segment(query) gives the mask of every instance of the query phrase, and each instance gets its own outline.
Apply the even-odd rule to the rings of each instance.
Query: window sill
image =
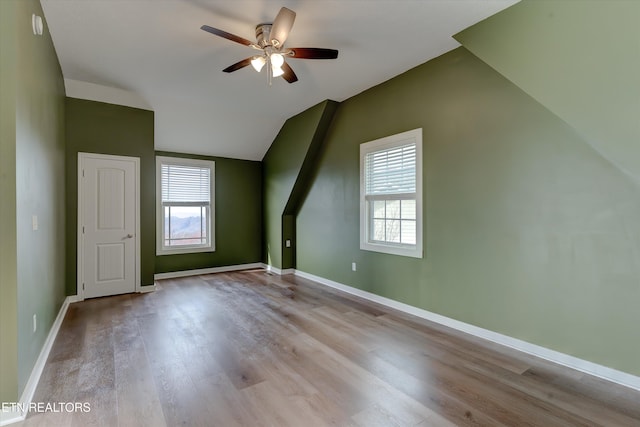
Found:
[[[215,248],[209,247],[196,248],[190,247],[192,248],[170,249],[156,250],[156,256],[172,255],[187,254],[198,253],[211,252],[215,252]]]
[[[416,258],[423,258],[423,252],[421,246],[411,247],[405,247],[390,245],[380,244],[376,244],[365,242],[360,242],[360,249],[368,251],[381,253],[402,256]]]

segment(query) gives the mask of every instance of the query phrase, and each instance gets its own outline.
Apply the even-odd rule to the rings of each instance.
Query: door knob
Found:
[[[133,234],[127,234],[127,236],[125,237],[129,238],[133,238]]]

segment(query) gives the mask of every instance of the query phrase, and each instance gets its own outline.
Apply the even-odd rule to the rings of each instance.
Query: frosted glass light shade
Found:
[[[274,68],[281,68],[284,62],[284,59],[282,55],[278,53],[275,53],[270,56],[271,62]]]
[[[251,60],[251,64],[256,71],[259,73],[264,66],[266,62],[266,59],[262,56],[256,56]]]
[[[273,77],[278,77],[284,74],[284,70],[280,67],[276,67],[275,64],[273,64],[272,69],[272,73]]]

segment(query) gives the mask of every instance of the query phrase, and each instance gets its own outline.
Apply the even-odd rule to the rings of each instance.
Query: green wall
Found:
[[[537,0],[524,0],[455,36],[465,47],[514,83],[582,134],[583,138],[609,159],[640,181],[640,64],[640,0],[583,0],[579,1]]]
[[[155,256],[155,272],[159,273],[261,262],[262,208],[262,171],[260,162],[225,158],[190,155],[166,152],[155,152],[160,156],[195,158],[215,161],[215,234],[216,248],[215,252]]]
[[[286,121],[262,160],[263,168],[264,215],[263,222],[263,261],[273,267],[285,269],[295,267],[295,217],[301,200],[308,186],[308,182],[316,163],[315,159],[321,147],[337,106],[336,102],[327,100],[312,107]],[[291,247],[285,247],[284,240],[291,240]]]
[[[17,363],[17,248],[16,211],[16,118],[15,89],[17,65],[16,56],[16,1],[0,1],[0,194],[2,198],[0,206],[0,287],[0,402],[15,401],[18,395]]]
[[[640,286],[640,194],[634,182],[600,154],[574,129],[462,47],[457,49],[341,103],[318,159],[318,170],[297,219],[297,269],[552,349],[637,375],[640,371]],[[420,260],[359,250],[359,191],[358,152],[360,143],[419,127],[423,129],[424,221],[425,257]],[[358,272],[351,272],[351,261],[358,264]]]
[[[67,193],[66,206],[67,218],[66,222],[67,232],[66,259],[67,295],[75,295],[77,284],[77,179],[78,153],[83,152],[139,157],[141,162],[140,181],[141,198],[140,202],[141,236],[141,281],[143,286],[154,284],[155,244],[155,167],[154,144],[154,113],[150,111],[99,102],[70,98],[66,98],[66,189]]]
[[[67,167],[66,172],[67,204],[67,294],[76,294],[77,206],[77,152],[86,152],[137,157],[141,158],[141,257],[142,285],[152,285],[154,273],[160,273],[259,262],[261,258],[261,165],[257,162],[154,151],[154,112],[145,110],[67,97],[66,104]],[[155,154],[181,157],[206,158],[216,160],[216,251],[212,253],[156,256],[156,219]]]
[[[64,253],[65,238],[64,203],[64,85],[61,71],[46,23],[43,37],[33,36],[30,23],[32,13],[44,16],[39,3],[35,0],[19,1],[10,0],[0,3],[0,45],[2,61],[1,85],[2,97],[1,189],[3,199],[0,219],[2,230],[1,293],[0,314],[2,349],[0,353],[0,401],[17,401],[22,393],[49,331],[65,298]],[[38,230],[32,230],[32,215],[38,216]],[[37,317],[37,331],[33,333],[32,320],[34,313]]]

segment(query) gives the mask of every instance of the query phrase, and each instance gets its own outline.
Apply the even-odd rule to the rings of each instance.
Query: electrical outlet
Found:
[[[353,272],[357,271],[357,267],[355,262],[352,262],[352,271],[355,271]]]
[[[37,329],[37,315],[35,314],[33,314],[33,332],[35,333]]]
[[[38,230],[38,216],[36,215],[32,215],[32,230],[34,231]]]

